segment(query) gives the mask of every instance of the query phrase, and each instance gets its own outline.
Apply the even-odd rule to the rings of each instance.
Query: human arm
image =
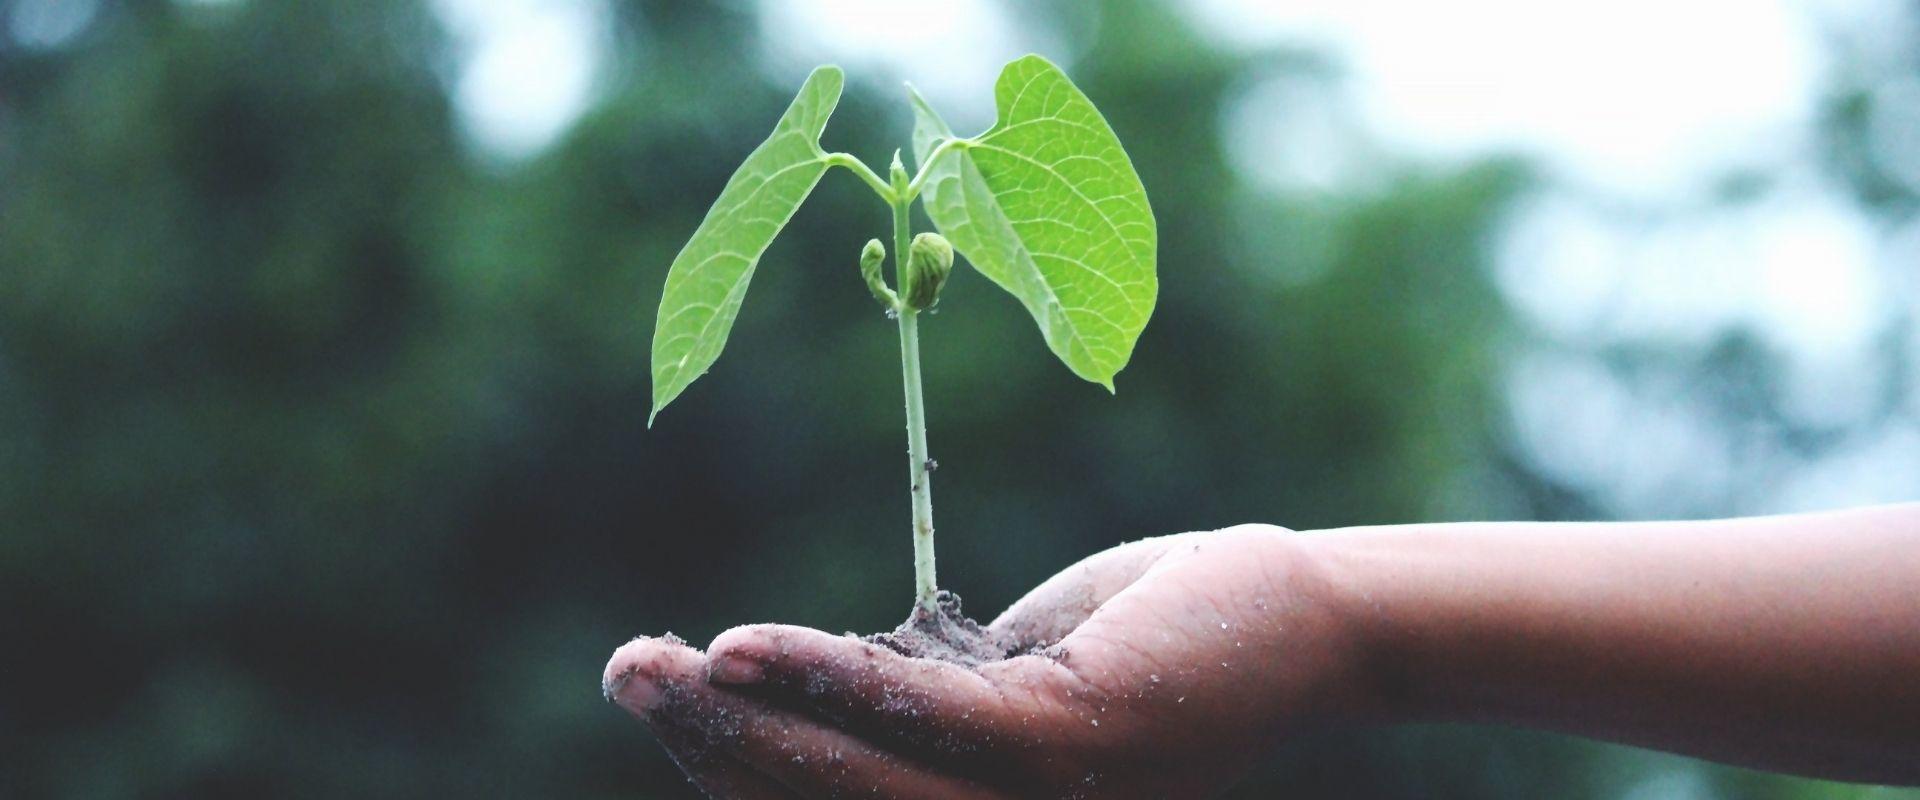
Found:
[[[788,626],[750,626],[723,633],[706,653],[642,641],[617,654],[608,674],[654,679],[687,702],[635,703],[617,686],[614,694],[661,730],[699,731],[694,747],[662,736],[685,764],[691,753],[794,793],[732,796],[826,796],[860,790],[879,796],[1201,796],[1221,788],[1290,732],[1333,723],[1444,720],[1507,723],[1629,742],[1769,769],[1857,780],[1920,782],[1920,504],[1806,516],[1677,523],[1419,525],[1295,534],[1263,525],[1145,540],[1096,555],[1050,579],[992,625],[1026,644],[1055,646],[974,670],[905,658],[855,640]],[[663,673],[645,665],[665,653],[677,666]]]
[[[1567,732],[1776,771],[1848,780],[1920,783],[1920,503],[1816,514],[1707,521],[1584,524],[1480,523],[1346,529],[1316,535],[1319,558],[1350,621],[1366,644],[1384,703],[1398,718],[1500,723]]]

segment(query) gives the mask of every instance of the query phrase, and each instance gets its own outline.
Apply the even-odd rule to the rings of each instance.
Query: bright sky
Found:
[[[486,155],[512,160],[535,154],[559,136],[593,100],[592,94],[607,48],[607,8],[597,0],[432,0],[454,39],[463,64],[454,89],[455,104],[468,135]]]
[[[1348,85],[1370,130],[1401,149],[1447,156],[1496,151],[1540,154],[1572,180],[1650,197],[1685,189],[1697,178],[1754,154],[1756,134],[1798,134],[1810,117],[1820,68],[1817,35],[1809,12],[1772,0],[1618,0],[1590,5],[1505,0],[1451,0],[1439,3],[1408,3],[1389,0],[1195,0],[1193,7],[1208,29],[1223,40],[1250,47],[1275,42],[1314,46],[1334,54],[1352,74]]]
[[[9,38],[27,48],[48,49],[60,46],[82,31],[94,17],[98,9],[98,0],[21,0],[8,10],[5,21]]]
[[[1898,283],[1920,259],[1920,230],[1880,232],[1810,165],[1819,94],[1833,70],[1826,42],[1834,33],[1898,29],[1902,0],[1615,0],[1595,5],[1496,0],[1409,3],[1391,0],[1187,0],[1201,30],[1227,48],[1305,47],[1333,56],[1343,74],[1328,81],[1281,75],[1250,78],[1222,119],[1226,144],[1243,167],[1278,191],[1366,191],[1384,156],[1445,163],[1497,152],[1529,155],[1548,170],[1549,186],[1520,206],[1498,244],[1497,274],[1504,291],[1551,347],[1576,350],[1622,341],[1690,348],[1738,327],[1750,330],[1789,361],[1789,391],[1804,422],[1839,425],[1859,420],[1876,379],[1864,355],[1889,322],[1888,308],[1920,287]],[[1075,55],[1033,28],[1018,25],[991,0],[761,0],[772,69],[796,83],[812,65],[831,60],[849,68],[850,79],[889,89],[911,80],[963,131],[983,129],[993,119],[989,88],[1002,62],[1036,50],[1070,65]],[[550,144],[590,102],[605,49],[602,0],[434,0],[466,55],[455,98],[470,136],[482,152],[512,162]],[[1548,470],[1559,464],[1588,480],[1597,468],[1642,478],[1613,481],[1622,503],[1659,488],[1662,469],[1605,451],[1645,439],[1645,455],[1677,468],[1713,462],[1683,404],[1647,404],[1588,363],[1541,357],[1515,368],[1515,425]],[[1920,121],[1920,82],[1880,87],[1895,112],[1870,121],[1879,144],[1905,142]],[[1730,209],[1702,203],[1718,180],[1746,169],[1780,174],[1780,182],[1753,203]],[[1852,449],[1853,463],[1880,458],[1879,473],[1920,475],[1920,455],[1861,445]],[[1809,507],[1858,499],[1831,480],[1780,496]],[[1902,145],[1882,154],[1898,174],[1920,188],[1920,149]],[[1584,435],[1548,420],[1593,419]]]

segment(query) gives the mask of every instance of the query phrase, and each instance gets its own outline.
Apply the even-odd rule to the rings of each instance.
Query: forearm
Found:
[[[1458,524],[1345,529],[1313,535],[1328,580],[1363,642],[1388,712],[1409,719],[1499,722],[1575,733],[1780,771],[1877,782],[1920,782],[1920,504],[1813,515],[1700,522],[1577,524]]]

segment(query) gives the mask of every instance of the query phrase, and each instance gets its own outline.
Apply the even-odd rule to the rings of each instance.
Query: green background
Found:
[[[775,620],[857,632],[891,627],[911,595],[897,340],[856,275],[859,245],[886,232],[887,212],[849,174],[831,173],[768,253],[719,365],[646,430],[648,338],[665,269],[739,159],[764,137],[800,80],[766,64],[752,7],[658,2],[612,3],[613,36],[645,39],[645,52],[615,48],[608,91],[562,139],[532,159],[503,166],[464,145],[448,89],[449,35],[419,2],[234,2],[211,9],[131,0],[102,3],[83,31],[57,48],[0,48],[0,797],[685,797],[693,794],[641,727],[599,699],[600,666],[631,635],[672,631],[700,643],[737,622]],[[1469,518],[1604,519],[1633,513],[1539,466],[1515,440],[1504,391],[1518,353],[1543,345],[1495,286],[1492,246],[1507,215],[1546,179],[1519,156],[1437,163],[1388,153],[1377,185],[1291,193],[1240,178],[1222,146],[1222,106],[1249,74],[1338,72],[1320,53],[1214,48],[1171,8],[1119,1],[1086,26],[1075,3],[1016,5],[1017,20],[1055,35],[1069,73],[1107,115],[1139,169],[1159,219],[1161,302],[1114,396],[1075,378],[1048,353],[1022,308],[963,268],[922,328],[943,579],[984,617],[1080,556],[1142,536],[1262,520],[1298,528]],[[1551,735],[1441,726],[1315,733],[1287,746],[1235,797],[1894,798],[1920,794],[1793,780]],[[1579,354],[1626,380],[1655,372],[1710,411],[1706,424],[1788,446],[1754,451],[1783,471],[1841,436],[1781,414],[1779,359],[1748,331],[1688,348],[1589,348]],[[1916,197],[1861,153],[1872,97],[1844,72],[1825,87],[1816,168],[1886,226],[1911,218]],[[879,164],[907,139],[911,116],[895,84],[854,74],[824,143]],[[1726,486],[1683,509],[1699,516],[1743,511],[1741,487]],[[1914,417],[1908,381],[1891,381],[1880,417]],[[1906,340],[1887,338],[1875,367],[1906,376]],[[1764,173],[1730,184],[1726,204],[1768,186]]]

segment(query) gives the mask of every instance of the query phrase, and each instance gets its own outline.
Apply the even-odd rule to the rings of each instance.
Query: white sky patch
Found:
[[[1537,3],[1524,0],[1460,0],[1440,4],[1365,0],[1191,0],[1197,17],[1219,40],[1244,45],[1291,44],[1325,49],[1344,59],[1358,104],[1371,129],[1397,148],[1446,157],[1510,151],[1536,154],[1574,183],[1625,195],[1654,198],[1688,187],[1701,176],[1779,153],[1811,119],[1821,68],[1818,18],[1836,16],[1833,2],[1816,9],[1777,0],[1701,0],[1677,4],[1660,0],[1623,0],[1602,4]]]
[[[1283,74],[1253,79],[1226,102],[1221,127],[1230,158],[1264,184],[1290,191],[1350,192],[1375,183],[1379,177],[1380,153],[1339,82],[1304,75]]]
[[[1862,349],[1812,361],[1802,359],[1790,361],[1780,379],[1782,414],[1797,424],[1827,431],[1843,431],[1870,423],[1876,414],[1883,396],[1890,387],[1892,377],[1885,369],[1886,364],[1876,353]]]
[[[1852,506],[1920,500],[1920,428],[1910,423],[1896,423],[1855,438],[1837,451],[1794,472],[1779,491],[1765,498],[1766,507],[1756,510],[1766,513],[1792,513],[1843,508]]]
[[[486,154],[512,161],[536,154],[564,132],[589,105],[607,48],[608,12],[598,0],[435,0],[434,6],[455,38],[462,61],[452,97],[466,135]]]
[[[818,63],[837,63],[848,71],[849,80],[882,86],[905,97],[900,81],[911,82],[960,135],[972,135],[993,123],[992,88],[1003,64],[1027,53],[1048,50],[1040,39],[1016,27],[997,4],[976,0],[766,0],[760,4],[762,35],[778,68],[793,74],[795,81]],[[858,154],[871,162],[880,156]]]
[[[1734,224],[1745,230],[1729,231],[1724,235],[1747,234],[1744,248],[1729,240],[1727,250],[1750,252],[1758,275],[1753,320],[1763,333],[1802,359],[1815,360],[1827,355],[1857,352],[1865,348],[1886,317],[1885,296],[1876,264],[1876,236],[1860,215],[1836,202],[1815,202],[1775,210],[1763,209]]]
[[[22,0],[11,8],[5,20],[8,34],[16,42],[28,48],[46,50],[55,49],[67,43],[84,30],[97,14],[98,0]]]
[[[1687,515],[1715,504],[1734,468],[1727,445],[1684,391],[1638,391],[1614,377],[1600,363],[1576,354],[1535,353],[1521,360],[1507,375],[1510,410],[1516,443],[1529,460],[1547,476],[1571,485],[1598,489],[1602,500],[1631,515]]]
[[[1747,206],[1652,219],[1611,215],[1578,200],[1554,193],[1539,198],[1516,213],[1496,265],[1499,284],[1520,310],[1538,326],[1564,339],[1605,342],[1656,341],[1702,344],[1736,326],[1747,326],[1787,355],[1808,362],[1849,358],[1867,347],[1890,316],[1878,239],[1866,220],[1839,198],[1827,193],[1792,194]]]

